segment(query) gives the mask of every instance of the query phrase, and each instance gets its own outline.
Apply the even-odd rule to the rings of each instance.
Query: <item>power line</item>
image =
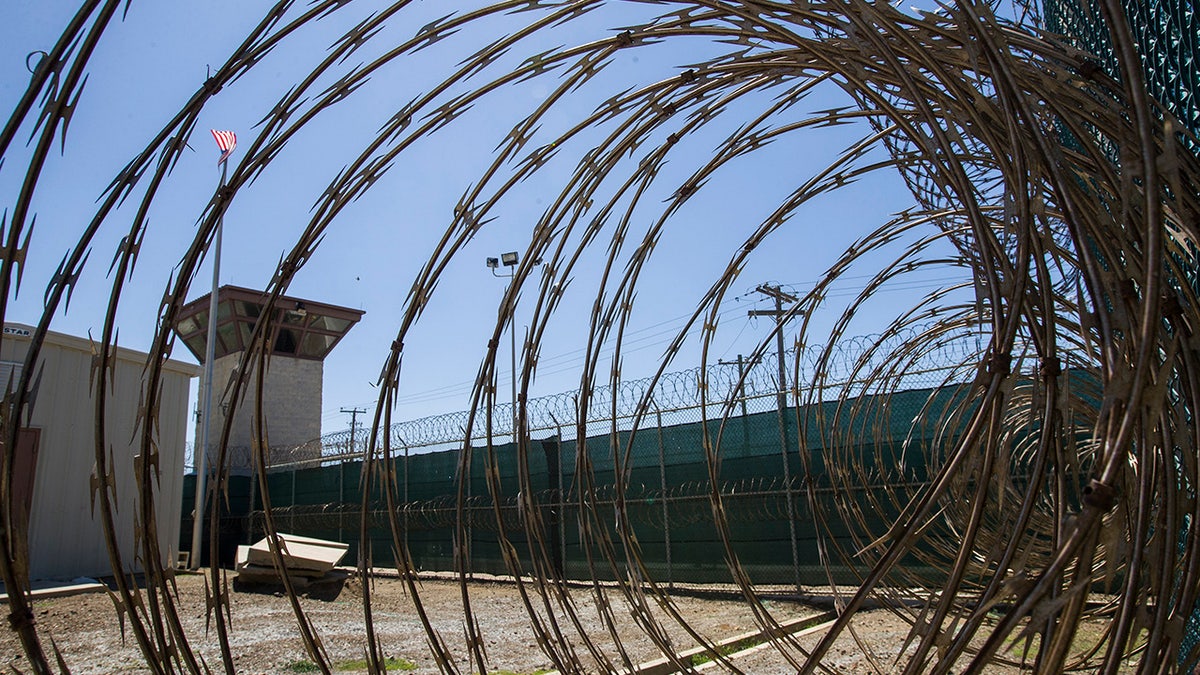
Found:
[[[686,314],[661,321],[626,333],[624,353],[631,353],[665,343],[670,340],[657,340],[647,345],[636,346],[646,341],[666,335],[673,337],[677,330],[671,328],[656,331],[647,335],[643,334],[654,329],[675,324],[690,318],[693,314]],[[395,402],[399,404],[407,404],[422,403],[456,397],[470,390],[476,381],[472,379],[398,397]],[[553,375],[582,365],[587,348],[578,348],[554,356],[538,359],[539,374]],[[718,313],[718,316],[725,316],[738,310],[735,306]],[[600,350],[602,355],[608,356],[615,352],[611,347]],[[754,291],[750,291],[730,299],[726,302],[737,301]],[[506,375],[503,371],[497,375]]]
[[[655,323],[627,333],[622,348],[622,354],[634,353],[668,343],[676,334],[676,329],[653,330],[665,326],[671,326],[692,317],[689,313]],[[475,380],[471,379],[397,397],[395,405],[412,405],[456,398],[468,393],[475,384]],[[538,374],[547,376],[559,374],[582,366],[586,348],[581,348],[538,360]],[[879,293],[944,287],[946,282],[959,281],[958,277],[941,277],[936,279],[893,282],[880,287],[874,292]],[[867,284],[834,289],[825,297],[844,297],[858,293],[868,288]],[[795,282],[786,284],[775,284],[776,288],[793,290],[817,283]],[[758,292],[756,288],[725,301],[736,302]],[[841,277],[841,279],[874,279],[873,273]],[[718,312],[718,318],[727,316],[740,310],[734,306]],[[613,355],[616,349],[609,347],[601,350],[601,355],[605,357]],[[507,372],[497,371],[498,376],[506,376]],[[738,336],[746,330],[744,324]]]

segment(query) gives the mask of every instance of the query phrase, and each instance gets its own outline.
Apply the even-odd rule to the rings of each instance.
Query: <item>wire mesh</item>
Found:
[[[433,659],[444,672],[489,671],[468,582],[474,560],[495,560],[528,594],[568,615],[550,622],[528,601],[529,632],[559,672],[611,671],[619,657],[599,652],[578,620],[571,589],[551,583],[571,563],[613,586],[588,588],[603,610],[610,592],[627,600],[642,631],[677,670],[693,670],[663,626],[671,621],[730,672],[738,666],[676,613],[660,567],[701,558],[686,547],[701,540],[714,573],[738,587],[784,671],[829,670],[832,645],[849,634],[879,672],[979,672],[999,664],[1041,672],[1193,669],[1200,654],[1183,650],[1200,585],[1197,509],[1197,297],[1192,285],[1200,209],[1200,163],[1189,142],[1148,96],[1134,33],[1117,0],[1099,2],[1120,78],[1107,77],[1077,48],[994,14],[986,3],[950,3],[939,13],[907,13],[886,3],[557,0],[470,3],[429,21],[418,2],[384,4],[322,0],[302,6],[284,0],[275,4],[115,177],[48,283],[25,367],[4,400],[0,574],[9,592],[9,620],[34,673],[53,670],[29,606],[27,560],[13,543],[9,499],[17,436],[35,395],[38,352],[54,316],[70,299],[101,227],[124,231],[110,271],[110,301],[97,336],[92,394],[103,414],[120,302],[161,191],[206,109],[286,45],[335,16],[352,26],[267,110],[226,185],[214,192],[158,303],[140,410],[139,514],[153,514],[159,477],[155,418],[176,319],[224,212],[247,197],[323,114],[356,104],[360,88],[398,63],[429,64],[434,79],[414,88],[315,198],[310,218],[271,272],[263,300],[267,315],[350,207],[407,159],[409,148],[464,129],[460,118],[530,81],[545,87],[483,160],[407,293],[380,376],[378,411],[359,470],[358,533],[386,522],[380,546],[403,572],[417,569],[418,536],[452,528],[424,558],[452,564],[462,584],[464,652],[458,655],[423,607],[416,579],[405,574]],[[919,201],[836,251],[815,286],[778,308],[776,327],[746,358],[764,363],[781,331],[803,348],[784,361],[788,390],[755,399],[729,395],[768,385],[737,386],[709,371],[721,304],[742,272],[818,201],[874,174],[899,170]],[[513,202],[534,195],[548,199],[495,314],[465,417],[426,421],[395,436],[392,417],[408,340],[469,243]],[[653,277],[642,273],[690,228],[688,208],[747,166],[761,179],[779,174],[763,152],[845,126],[857,129],[838,151],[748,222],[649,380],[626,389],[620,373],[623,339]],[[6,168],[26,166],[4,221],[3,302],[24,274],[41,168],[75,114],[93,55],[123,2],[88,1],[37,65],[0,138]],[[115,573],[114,601],[151,672],[205,672],[179,617],[151,516],[141,518],[138,539],[148,593],[121,569],[105,417],[96,414],[93,493]],[[821,576],[836,595],[839,616],[809,645],[788,636],[755,587],[757,545],[737,525],[783,511],[775,541],[787,537],[798,570],[798,538],[812,534]],[[547,331],[559,319],[587,326],[578,397],[545,404],[556,425],[563,480],[551,487],[540,418],[525,404]],[[927,269],[952,270],[955,280],[895,311],[883,335],[843,362],[838,348],[888,289]],[[268,472],[263,451],[250,452],[265,531],[283,530],[289,518],[330,527],[344,500],[274,507],[289,472]],[[531,314],[506,456],[495,384],[500,338],[515,319],[519,296]],[[874,654],[856,631],[856,615],[871,601],[887,606],[912,626],[899,653]],[[409,433],[426,444],[461,442],[460,452],[421,455],[451,492],[397,479]],[[237,672],[225,572],[212,566],[208,604],[226,672]],[[232,389],[234,402],[264,386],[270,325],[257,322]],[[332,669],[320,632],[284,575],[286,596],[309,657],[323,673]],[[917,389],[907,381],[941,345],[967,345],[947,374]],[[621,78],[607,64],[680,44],[666,73],[640,61]],[[804,113],[805,97],[824,85],[845,93],[847,106]],[[227,423],[215,462],[215,496],[231,485]],[[363,647],[372,672],[386,670],[378,634],[365,630]],[[567,292],[582,260],[597,270],[583,296]],[[695,344],[700,368],[674,378],[675,357]],[[688,448],[667,481],[661,468],[674,445]],[[730,451],[744,422],[748,432],[750,459]],[[692,420],[667,418],[693,390]],[[227,502],[211,498],[206,519],[222,522]],[[847,276],[868,279],[861,291],[837,294]],[[671,524],[659,556],[649,530]],[[210,526],[209,547],[219,552],[223,528]],[[698,139],[710,141],[702,154],[680,153]],[[847,569],[855,578],[848,590],[834,584]],[[255,428],[266,429],[262,405],[254,405]],[[614,22],[602,30],[585,23],[598,15]],[[1104,626],[1098,637],[1079,633],[1088,623]],[[24,151],[13,143],[23,130],[32,134]],[[373,562],[363,555],[357,571],[369,577]],[[738,415],[742,399],[763,409]]]
[[[529,496],[517,496],[518,450],[511,442],[495,446],[495,469],[508,490],[489,496],[482,466],[473,472],[464,506],[465,522],[472,532],[472,570],[505,573],[495,534],[523,529],[522,508],[538,508],[557,548],[553,567],[560,578],[587,579],[589,572],[579,539],[563,525],[579,522],[579,452],[586,452],[592,467],[589,508],[612,514],[625,508],[642,548],[642,561],[669,584],[727,582],[724,562],[710,556],[718,541],[709,497],[721,494],[726,522],[742,532],[736,547],[747,574],[759,584],[817,585],[827,581],[823,566],[835,565],[838,583],[851,583],[862,563],[822,560],[818,553],[816,524],[803,496],[835,509],[835,500],[864,501],[864,493],[904,490],[911,494],[928,485],[926,458],[934,454],[929,430],[913,427],[924,409],[948,407],[966,381],[946,382],[969,346],[955,343],[924,354],[920,368],[910,368],[883,410],[876,409],[883,399],[828,398],[805,408],[778,410],[777,362],[767,357],[754,364],[720,364],[707,367],[704,379],[721,400],[733,401],[737,413],[725,419],[720,441],[720,469],[709,475],[701,425],[717,430],[717,414],[701,411],[697,372],[693,371],[666,376],[653,393],[672,396],[638,434],[620,486],[608,452],[608,432],[591,435],[581,447],[556,420],[571,414],[558,406],[579,396],[576,392],[529,401],[537,422],[529,423],[532,454],[525,458]],[[455,560],[445,551],[457,523],[456,482],[463,438],[440,436],[466,413],[393,425],[391,435],[409,440],[395,452],[395,488],[401,497],[398,512],[411,560],[418,570],[453,571]],[[348,542],[352,552],[361,550],[356,533],[346,526],[362,517],[360,480],[367,439],[357,453],[340,453],[352,436],[348,431],[321,437],[320,444],[335,451],[318,460],[305,460],[272,467],[268,480],[275,519],[290,532]],[[837,488],[822,458],[834,452],[842,434],[876,454],[870,475],[849,477]],[[611,407],[596,406],[590,411],[589,426],[620,430],[622,443],[628,443],[635,402],[649,390],[649,380],[620,384],[616,420],[604,417]],[[857,420],[883,416],[877,429],[850,428],[821,435],[813,423],[819,409],[841,401],[861,406]],[[846,341],[839,350],[843,366],[826,370],[850,376],[855,361],[880,351],[876,337]],[[367,511],[376,550],[387,551],[387,518],[379,494],[369,495]],[[881,535],[893,506],[862,523],[868,540]],[[780,425],[810,459],[807,467],[780,447]],[[262,512],[255,512],[244,532],[248,542],[265,534]],[[843,549],[859,550],[864,538],[842,531],[837,536]],[[374,565],[394,566],[399,562],[384,552],[373,557]],[[864,383],[845,382],[842,386],[862,393]],[[476,445],[487,439],[481,436],[469,440]],[[803,532],[788,531],[794,521]]]

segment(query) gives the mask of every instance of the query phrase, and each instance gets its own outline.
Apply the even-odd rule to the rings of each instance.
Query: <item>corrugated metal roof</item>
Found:
[[[98,347],[98,343],[88,339],[48,330],[45,339],[45,343],[85,352],[94,353],[94,349]],[[3,339],[29,343],[35,330],[34,326],[21,323],[5,322],[3,329]],[[174,359],[168,359],[163,366],[169,371],[185,374],[192,378],[203,372],[201,366]],[[116,359],[142,364],[146,363],[149,355],[145,352],[118,346],[115,352]]]

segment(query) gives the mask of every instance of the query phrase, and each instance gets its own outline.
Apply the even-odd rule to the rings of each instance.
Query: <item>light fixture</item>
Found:
[[[512,422],[513,426],[512,431],[513,442],[516,442],[518,432],[516,411],[517,407],[516,332],[513,323],[515,319],[515,303],[508,318],[509,324],[510,349]],[[514,282],[516,273],[515,268],[518,264],[519,258],[518,251],[502,252],[499,258],[487,257],[487,265],[495,277],[508,278],[510,286]],[[509,268],[508,274],[498,274],[497,270],[500,264]]]

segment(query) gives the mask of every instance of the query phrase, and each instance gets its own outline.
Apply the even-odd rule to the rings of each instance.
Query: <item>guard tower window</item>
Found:
[[[290,354],[296,354],[297,342],[295,333],[290,329],[284,328],[280,328],[275,342],[274,349],[275,353]]]

